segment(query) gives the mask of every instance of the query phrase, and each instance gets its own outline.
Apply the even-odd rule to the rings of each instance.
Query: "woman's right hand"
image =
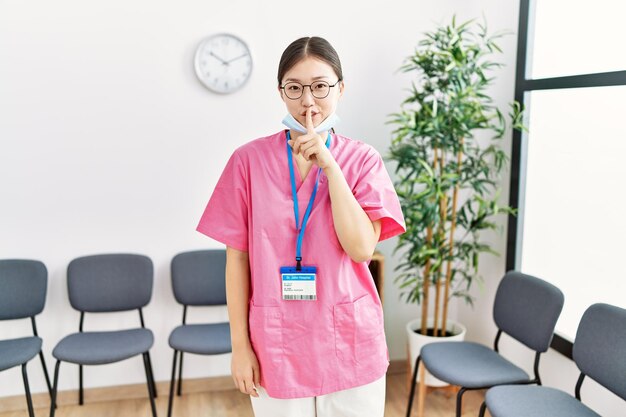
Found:
[[[258,393],[254,388],[260,386],[260,372],[257,358],[250,344],[246,346],[237,348],[233,347],[231,365],[231,373],[236,386],[242,393],[248,394],[254,397],[259,397]]]

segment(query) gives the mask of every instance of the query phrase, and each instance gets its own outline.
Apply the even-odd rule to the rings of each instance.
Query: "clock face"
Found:
[[[198,46],[195,57],[195,68],[197,76],[206,87],[215,92],[223,94],[231,93],[241,88],[248,80],[252,71],[252,57],[246,44],[236,36],[229,34],[217,34],[203,40]]]

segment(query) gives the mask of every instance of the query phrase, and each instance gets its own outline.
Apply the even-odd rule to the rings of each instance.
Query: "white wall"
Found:
[[[342,60],[347,87],[339,112],[343,121],[337,131],[375,146],[383,155],[388,147],[392,128],[384,124],[389,113],[397,111],[411,82],[409,76],[396,72],[405,57],[411,54],[423,32],[448,21],[454,12],[460,20],[485,15],[492,29],[517,29],[518,0],[431,1],[337,2],[325,0],[305,5],[284,0],[270,3],[235,0],[218,4],[204,1],[110,1],[91,2],[60,0],[54,2],[2,0],[0,10],[0,258],[33,258],[43,260],[49,269],[49,289],[45,311],[37,318],[50,371],[54,368],[50,352],[63,335],[78,329],[78,314],[68,306],[65,278],[67,263],[75,257],[94,253],[133,252],[149,255],[155,263],[155,287],[152,302],[145,310],[147,325],[156,333],[153,361],[157,380],[168,380],[172,353],[167,344],[168,333],[180,322],[181,308],[174,302],[170,287],[169,262],[180,251],[221,246],[196,232],[194,228],[229,154],[248,140],[279,131],[285,110],[276,92],[275,72],[282,50],[297,37],[315,35],[326,37],[336,48]],[[253,53],[254,71],[244,90],[222,97],[209,92],[194,77],[192,62],[195,46],[204,36],[223,31],[233,32],[247,41]],[[391,359],[405,358],[404,323],[419,314],[420,308],[398,302],[398,292],[393,283],[395,261],[390,255],[396,241],[381,243],[380,250],[387,256],[385,314]],[[503,271],[504,259],[485,259],[482,268],[488,282],[474,312],[461,306],[463,320],[469,323],[471,339],[485,340],[493,335],[489,314],[496,281]],[[85,368],[85,387],[144,382],[141,360],[133,359],[114,365]],[[494,92],[497,102],[504,105],[513,98],[515,34],[503,40],[505,68],[499,72]],[[187,356],[185,376],[197,377],[229,374],[229,355],[214,358]],[[137,325],[135,312],[101,316],[87,315],[86,329]],[[17,368],[0,373],[0,396],[22,394],[21,377]],[[0,323],[0,338],[30,334],[28,321]],[[191,312],[191,321],[225,320],[226,309],[199,309]],[[59,389],[74,389],[78,386],[75,366],[63,366]],[[32,391],[45,391],[40,364],[34,360],[29,366]],[[494,246],[504,251],[505,236],[493,237]],[[299,25],[287,24],[289,14],[299,18]]]

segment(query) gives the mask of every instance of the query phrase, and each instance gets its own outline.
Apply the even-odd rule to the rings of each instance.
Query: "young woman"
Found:
[[[237,388],[251,397],[255,417],[339,417],[344,416],[383,417],[385,397],[385,374],[389,363],[381,303],[367,264],[378,242],[404,232],[404,221],[397,196],[379,153],[370,146],[335,133],[332,127],[338,102],[344,93],[344,83],[340,61],[334,48],[323,38],[308,37],[295,40],[284,51],[278,69],[278,93],[289,111],[283,122],[290,128],[250,142],[237,149],[228,161],[200,221],[197,230],[227,245],[226,286],[232,345],[232,374]]]

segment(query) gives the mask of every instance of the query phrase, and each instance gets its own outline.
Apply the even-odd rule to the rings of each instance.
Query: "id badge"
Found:
[[[281,279],[282,283],[282,296],[283,300],[316,300],[316,267],[312,266],[302,266],[300,271],[296,271],[296,267],[286,266],[280,268]]]

